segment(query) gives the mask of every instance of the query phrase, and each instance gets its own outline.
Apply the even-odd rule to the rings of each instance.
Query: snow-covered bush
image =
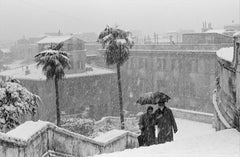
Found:
[[[90,119],[71,118],[64,118],[66,119],[62,119],[61,126],[62,127],[70,131],[86,136],[92,136],[94,129],[94,121]]]
[[[37,108],[40,101],[40,97],[30,92],[24,87],[22,86],[18,80],[9,79],[9,80],[1,82],[0,83],[0,131],[4,132],[14,128],[21,123],[20,122],[19,120],[21,115],[28,114],[28,113],[32,114],[32,115],[36,113],[36,108]]]

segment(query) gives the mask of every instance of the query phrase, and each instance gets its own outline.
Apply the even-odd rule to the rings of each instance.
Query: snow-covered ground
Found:
[[[9,76],[17,79],[21,79],[40,80],[46,80],[46,77],[42,71],[42,69],[41,67],[37,67],[37,64],[35,63],[31,64],[29,64],[27,65],[29,72],[29,74],[25,75],[26,66],[24,66],[13,68],[15,65],[11,67],[12,69],[4,71],[0,73],[0,76]],[[113,70],[105,69],[107,68],[91,67],[90,65],[86,65],[86,67],[91,68],[93,69],[90,71],[86,71],[81,73],[67,74],[66,73],[66,78],[81,77],[97,75],[109,74],[113,74],[114,72]]]
[[[208,134],[215,133],[215,129],[213,128],[211,124],[204,123],[187,120],[181,119],[176,118],[176,122],[178,127],[178,131],[175,135],[174,133],[174,139],[175,141],[188,138],[194,137],[196,136]]]
[[[130,157],[134,156],[139,157],[229,157],[227,156],[236,157],[240,157],[240,133],[234,129],[230,129],[217,132],[214,130],[210,124],[196,122],[180,119],[176,119],[178,126],[179,131],[175,134],[175,138],[174,142],[171,142],[159,145],[155,145],[148,147],[143,147],[132,149],[125,150],[125,151],[106,154],[96,155],[99,157]]]
[[[113,130],[107,132],[102,134],[102,135],[99,136],[94,138],[94,140],[100,142],[105,143],[117,137],[121,134],[123,134],[127,132],[128,131],[122,130],[113,129]]]

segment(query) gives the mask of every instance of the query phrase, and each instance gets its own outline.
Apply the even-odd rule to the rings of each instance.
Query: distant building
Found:
[[[12,54],[10,49],[0,49],[0,54],[2,51],[2,56],[4,59],[8,59],[13,56],[12,55]],[[0,55],[1,57],[1,53]]]
[[[3,56],[3,52],[1,48],[0,49],[0,57],[2,60]]]
[[[186,44],[217,44],[228,43],[232,43],[232,37],[227,35],[216,33],[210,33],[207,32],[203,33],[191,33],[183,34],[183,43]]]
[[[224,26],[225,31],[226,30],[225,34],[228,35],[233,36],[233,34],[239,31],[240,31],[240,24],[231,24],[233,25],[228,25]]]
[[[60,30],[57,32],[47,32],[43,34],[46,36],[62,36],[63,34]]]
[[[16,41],[15,44],[10,47],[10,49],[13,55],[12,56],[13,58],[11,59],[16,59],[29,60],[33,60],[35,55],[36,55],[38,51],[36,42],[44,38],[46,36],[38,36],[36,37],[31,37],[28,39],[27,40],[24,36],[23,38]]]
[[[212,24],[210,23],[207,24],[206,20],[204,23],[203,21],[202,32],[205,32],[213,29],[212,26]]]
[[[82,40],[74,36],[68,35],[70,36],[49,36],[37,42],[38,46],[38,52],[48,49],[52,47],[53,48],[59,44],[59,43],[63,43],[62,51],[63,50],[69,52],[71,56],[70,57],[72,66],[71,70],[67,71],[70,73],[82,72],[85,71],[86,55],[85,45],[85,41]]]
[[[167,43],[171,44],[182,43],[182,35],[188,33],[194,33],[194,30],[187,30],[187,29],[185,30],[181,29],[177,31],[170,31],[166,33],[161,35],[162,40],[161,38],[159,41],[159,43]]]
[[[85,33],[81,33],[73,34],[73,36],[74,36],[85,41],[85,42],[92,43],[96,42],[98,37],[98,34],[97,34],[93,32],[83,32]]]

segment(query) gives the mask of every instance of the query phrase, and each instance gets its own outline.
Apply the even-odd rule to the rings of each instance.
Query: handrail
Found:
[[[215,89],[213,93],[213,101],[214,107],[216,111],[218,116],[219,116],[219,118],[223,124],[226,128],[233,128],[231,126],[224,117],[220,111],[220,110],[217,104],[216,89]]]

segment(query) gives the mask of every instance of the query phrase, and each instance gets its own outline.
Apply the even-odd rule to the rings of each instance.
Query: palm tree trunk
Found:
[[[121,129],[124,129],[125,128],[124,124],[124,120],[123,105],[122,90],[121,83],[121,79],[120,68],[120,64],[117,64],[117,74],[118,82],[119,96],[119,103],[120,111],[120,115]]]
[[[60,114],[59,99],[59,92],[58,83],[58,79],[55,77],[54,81],[55,79],[55,85],[56,99],[56,108],[57,122],[57,126],[60,126]]]

